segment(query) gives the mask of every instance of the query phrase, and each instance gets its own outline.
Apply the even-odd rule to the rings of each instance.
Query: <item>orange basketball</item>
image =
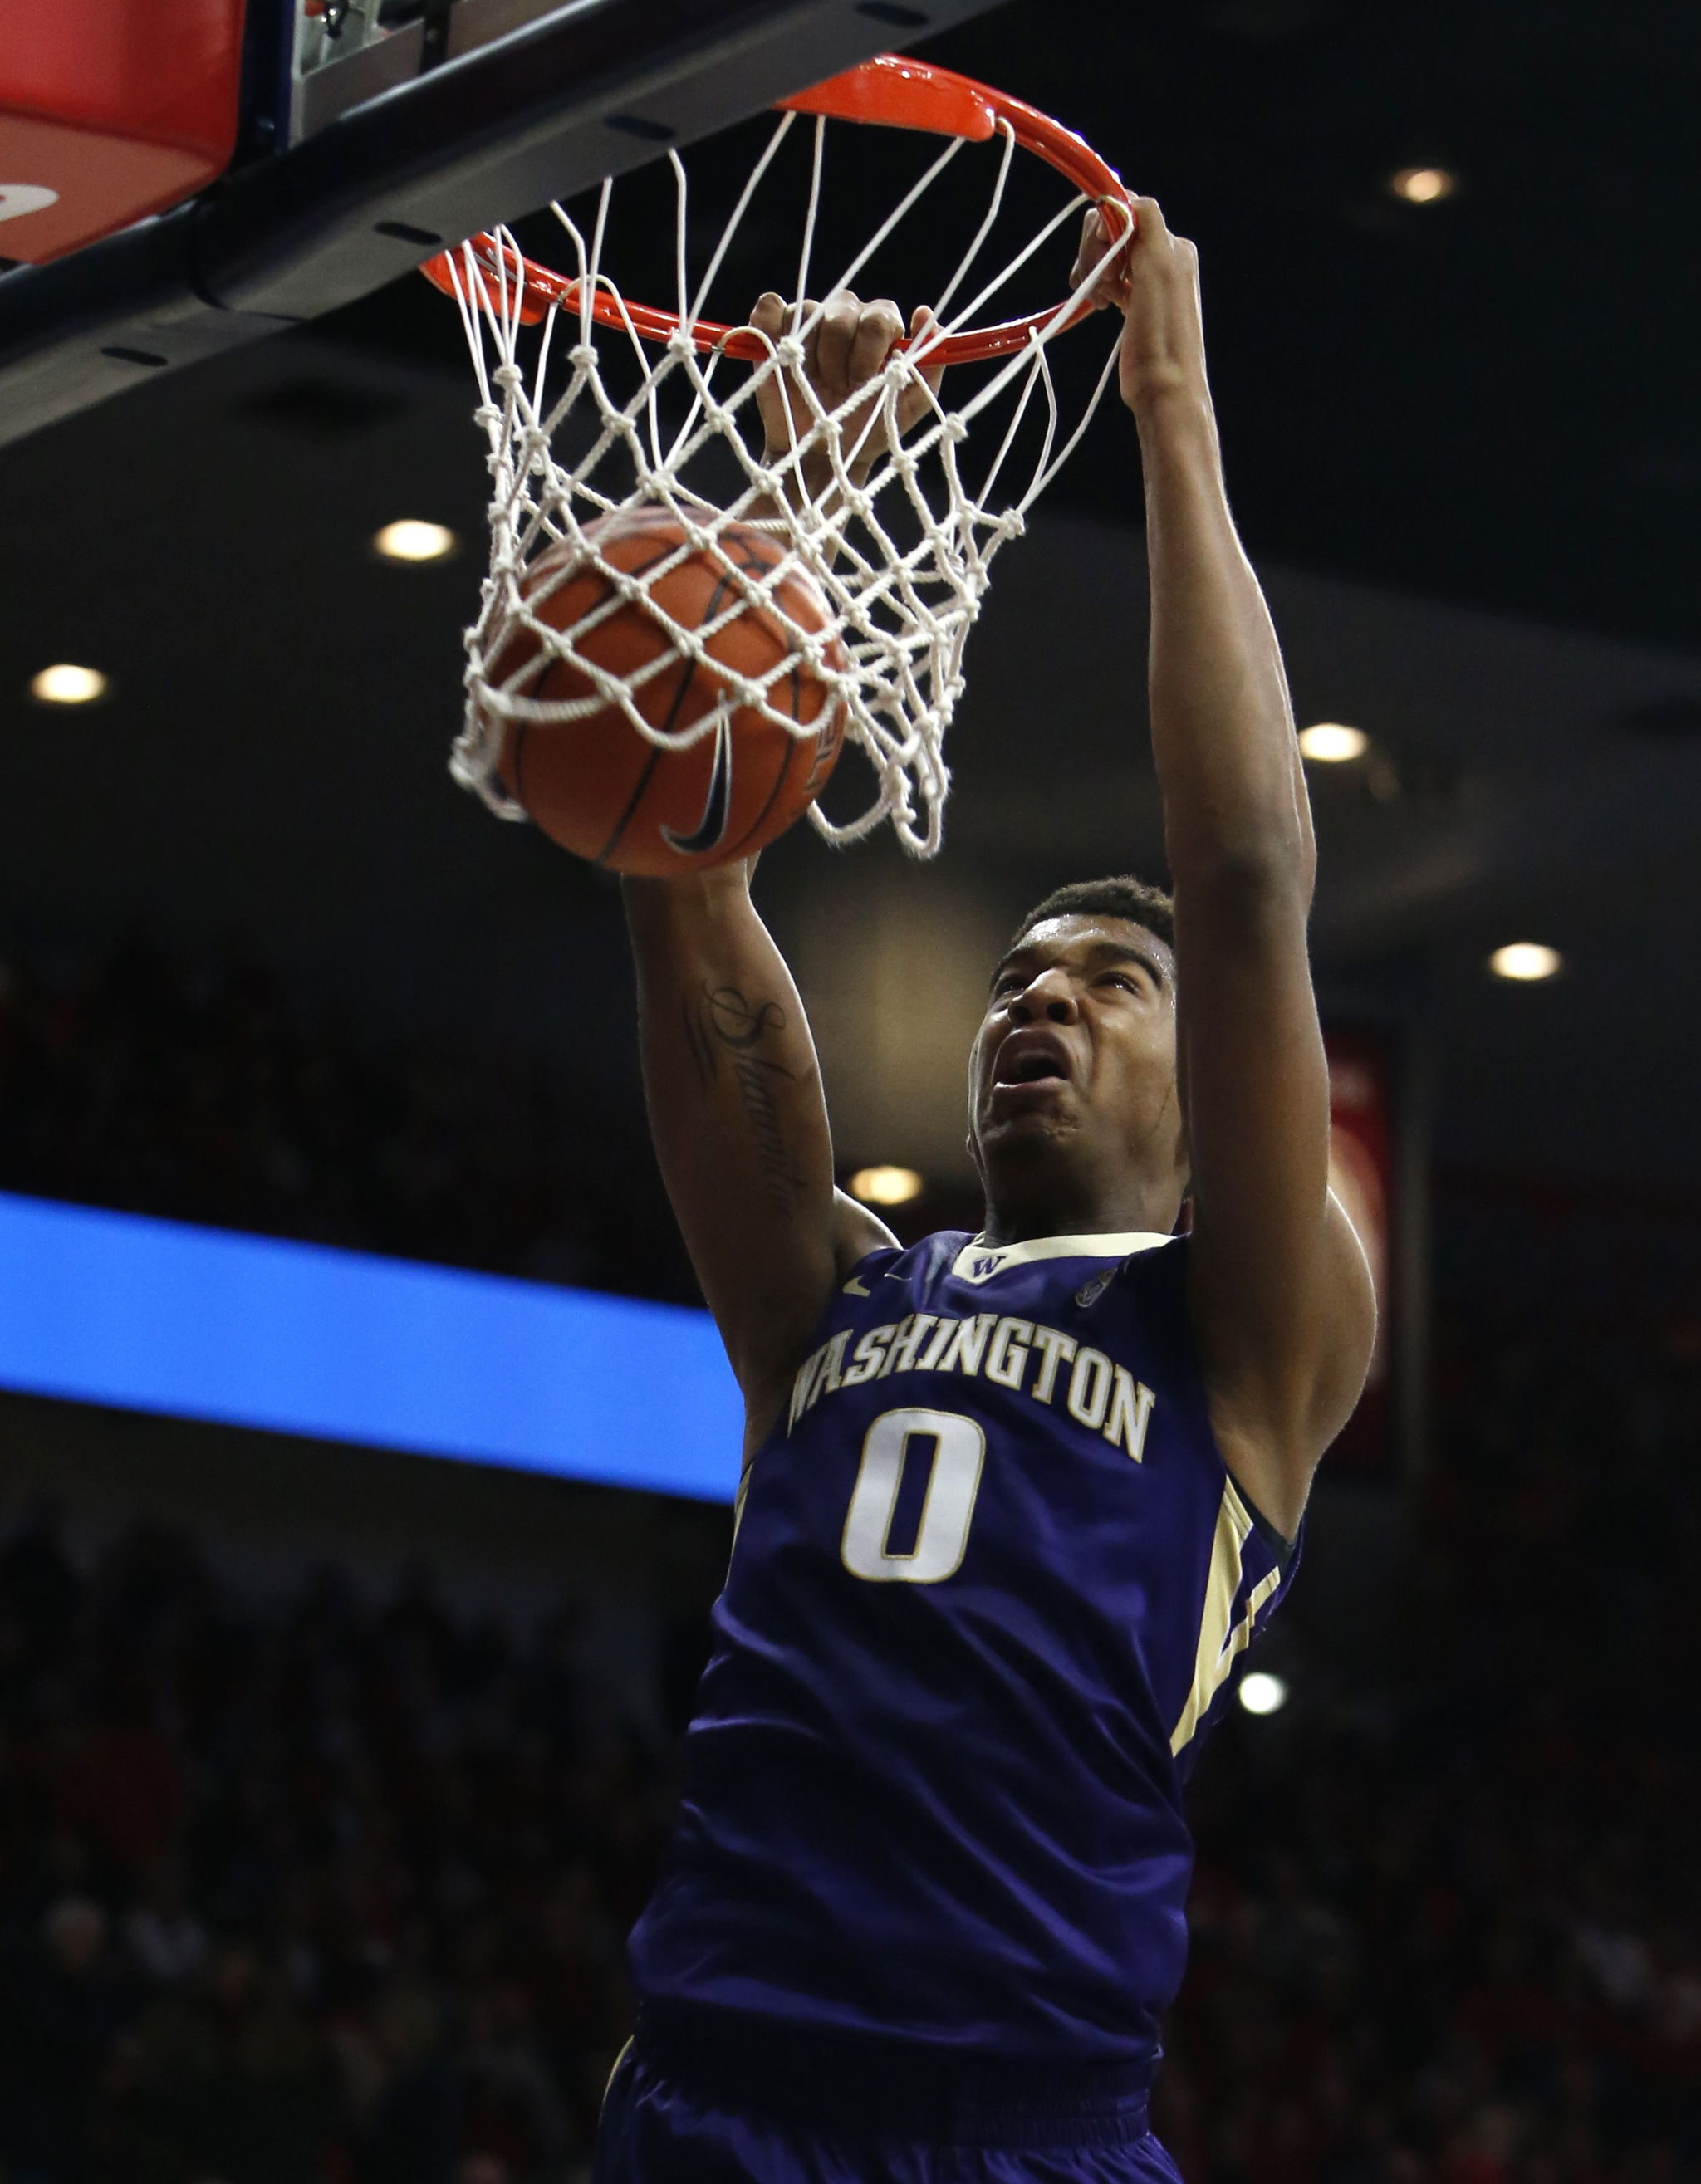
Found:
[[[611,702],[567,722],[506,722],[497,770],[504,788],[551,838],[577,855],[627,874],[663,878],[753,855],[800,817],[824,785],[841,749],[845,710],[828,682],[799,657],[786,620],[811,632],[826,630],[832,619],[825,598],[806,571],[792,568],[772,584],[767,602],[750,602],[705,641],[708,659],[756,682],[792,661],[767,688],[769,706],[816,733],[800,738],[750,705],[727,706],[715,729],[684,750],[650,744]],[[572,639],[576,654],[623,680],[657,660],[665,663],[633,693],[639,711],[650,724],[677,733],[705,718],[728,698],[727,678],[680,654],[662,616],[690,630],[714,622],[739,597],[734,568],[757,582],[787,558],[782,541],[750,525],[725,524],[711,545],[694,549],[647,586],[645,599],[622,604]],[[538,621],[568,632],[612,597],[612,586],[593,561],[571,574],[576,548],[561,547],[540,558],[527,576],[527,603]],[[677,518],[660,507],[620,513],[585,529],[611,567],[637,577],[665,561],[685,539]],[[574,664],[547,655],[535,632],[521,627],[495,644],[488,681],[500,687],[532,656],[543,655],[537,673],[512,683],[512,694],[555,704],[595,697],[597,685]],[[836,636],[825,650],[835,669],[847,663]]]

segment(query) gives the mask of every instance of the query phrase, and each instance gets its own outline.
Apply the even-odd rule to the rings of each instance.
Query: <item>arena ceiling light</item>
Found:
[[[1544,944],[1524,941],[1504,944],[1494,950],[1488,960],[1488,967],[1495,977],[1514,982],[1532,983],[1553,978],[1563,967],[1563,959],[1559,951]]]
[[[1257,1716],[1266,1716],[1279,1711],[1286,1703],[1289,1696],[1287,1684],[1281,1677],[1267,1672],[1252,1671],[1244,1677],[1239,1687],[1238,1695],[1241,1705],[1247,1712]]]
[[[866,1202],[883,1206],[894,1206],[907,1202],[918,1196],[924,1184],[920,1173],[903,1166],[876,1165],[859,1169],[850,1178],[850,1194]]]
[[[398,520],[385,526],[373,537],[374,549],[382,557],[404,562],[418,563],[443,559],[454,552],[458,543],[455,533],[446,526],[432,521],[412,518]]]
[[[1447,169],[1432,166],[1416,166],[1400,170],[1390,178],[1389,187],[1394,194],[1409,203],[1424,204],[1436,203],[1453,196],[1458,188],[1458,177]]]
[[[1299,732],[1297,741],[1303,759],[1321,763],[1341,763],[1353,760],[1362,756],[1369,747],[1369,738],[1363,730],[1341,722],[1319,722]]]
[[[79,705],[96,701],[106,694],[109,686],[107,677],[98,670],[85,666],[59,662],[43,668],[31,680],[30,693],[40,702],[58,705]]]

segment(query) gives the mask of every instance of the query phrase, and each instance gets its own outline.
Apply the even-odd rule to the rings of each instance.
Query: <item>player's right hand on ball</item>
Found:
[[[879,376],[906,329],[897,304],[887,298],[864,304],[848,290],[829,297],[824,308],[811,299],[790,307],[773,291],[762,295],[751,314],[752,328],[776,343],[796,325],[805,327],[801,370],[770,373],[759,382],[756,398],[764,432],[767,459],[772,462],[806,439],[817,423],[817,407],[828,415],[839,410]],[[850,475],[860,482],[887,445],[888,435],[878,415],[884,391],[883,383],[839,419],[840,443]],[[900,389],[895,410],[895,435],[901,439],[930,407],[943,375],[936,366],[911,374]],[[831,478],[831,463],[823,447],[805,456],[804,481],[813,488]],[[907,332],[913,341],[933,326],[932,313],[923,305],[912,313]]]

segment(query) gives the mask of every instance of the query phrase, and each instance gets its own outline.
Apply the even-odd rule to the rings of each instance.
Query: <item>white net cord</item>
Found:
[[[510,722],[545,727],[613,708],[649,743],[682,749],[718,731],[731,711],[748,708],[809,742],[820,732],[781,702],[797,668],[823,682],[875,777],[867,808],[840,822],[812,805],[811,820],[829,843],[849,844],[887,821],[910,854],[929,858],[939,849],[949,780],[943,742],[964,686],[963,656],[998,549],[1023,529],[1028,510],[1084,432],[1115,368],[1113,348],[1080,418],[1065,432],[1047,348],[1094,281],[1088,277],[1013,354],[954,369],[935,392],[929,361],[1085,206],[1074,195],[1000,271],[975,287],[969,276],[998,220],[1014,147],[1005,125],[990,207],[920,331],[839,408],[826,409],[803,373],[805,346],[828,302],[791,309],[789,330],[723,395],[716,385],[733,368],[721,351],[700,355],[685,331],[647,346],[604,261],[613,183],[604,185],[588,235],[559,205],[553,209],[572,246],[571,275],[544,319],[528,369],[521,351],[532,337],[514,237],[499,230],[494,251],[468,243],[449,260],[477,375],[491,485],[489,569],[466,640],[466,716],[450,761],[455,777],[505,818],[527,816],[504,791],[498,769]],[[688,190],[684,164],[673,155],[676,312],[694,326],[757,187],[798,116],[778,120],[694,289],[687,278]],[[678,521],[682,542],[638,575],[614,566],[598,549],[598,529],[626,512],[654,510]],[[698,627],[675,621],[655,591],[670,571],[699,553],[715,554],[726,576],[724,608]],[[610,673],[587,644],[596,627],[635,605],[664,630],[664,656],[627,677]],[[739,675],[710,651],[716,636],[751,608],[785,637],[787,656],[759,677]],[[689,661],[704,670],[716,703],[682,728],[658,725],[643,709],[646,687]],[[865,265],[963,147],[953,138],[823,297],[850,289]],[[817,117],[795,297],[809,297],[827,124]],[[601,577],[597,604],[562,630],[538,612],[552,594],[589,570]],[[767,454],[756,397],[783,374],[789,444]],[[564,701],[528,694],[553,661],[570,666],[591,694]],[[781,555],[740,556],[736,529],[758,530],[782,544]],[[984,418],[995,437],[984,469],[969,462],[969,428]],[[795,616],[800,571],[812,589],[822,627]],[[616,307],[622,332],[600,327],[590,306],[599,293]]]

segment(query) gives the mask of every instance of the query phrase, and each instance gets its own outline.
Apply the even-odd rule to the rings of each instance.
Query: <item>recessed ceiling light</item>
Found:
[[[43,703],[67,705],[87,704],[103,697],[109,688],[108,679],[100,671],[81,665],[58,663],[42,669],[33,678],[29,687],[33,696]]]
[[[1489,968],[1497,978],[1520,982],[1539,982],[1554,977],[1563,967],[1563,959],[1558,951],[1547,944],[1531,942],[1506,944],[1495,950],[1489,958]]]
[[[1281,1677],[1266,1672],[1252,1671],[1242,1679],[1238,1691],[1240,1703],[1246,1711],[1255,1715],[1264,1716],[1278,1712],[1286,1704],[1288,1696],[1288,1685]]]
[[[1297,740],[1302,758],[1322,763],[1341,763],[1361,758],[1369,744],[1367,734],[1357,727],[1337,722],[1319,722],[1300,731]]]
[[[1454,193],[1458,185],[1455,175],[1442,167],[1419,166],[1401,170],[1391,177],[1389,186],[1394,194],[1408,203],[1424,205],[1442,201]]]
[[[850,1177],[849,1187],[851,1195],[870,1204],[893,1206],[910,1201],[921,1193],[924,1179],[917,1171],[901,1166],[876,1165],[859,1169]]]
[[[418,519],[400,519],[387,525],[376,533],[372,542],[376,550],[386,558],[410,562],[421,562],[443,558],[453,552],[457,543],[455,534],[445,526]]]

